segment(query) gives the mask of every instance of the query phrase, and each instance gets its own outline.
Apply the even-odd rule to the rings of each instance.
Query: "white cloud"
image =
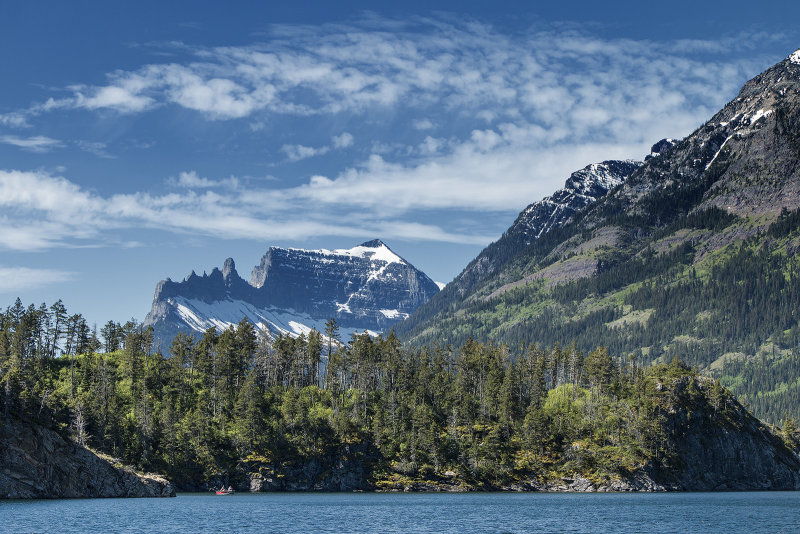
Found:
[[[331,137],[331,146],[312,147],[299,144],[286,144],[281,147],[281,151],[285,153],[289,161],[294,162],[326,154],[333,149],[342,149],[347,148],[353,145],[354,139],[353,135],[347,132]]]
[[[578,29],[566,30],[537,27],[525,33],[504,34],[476,22],[456,23],[434,19],[393,22],[391,32],[384,31],[387,21],[373,20],[358,24],[315,27],[274,26],[265,43],[248,46],[208,48],[181,46],[181,53],[193,54],[191,61],[146,65],[136,70],[110,72],[107,85],[69,87],[73,95],[0,116],[0,122],[22,125],[33,115],[65,108],[110,109],[129,114],[172,104],[196,111],[215,121],[268,114],[313,115],[348,112],[363,113],[378,107],[412,108],[429,116],[411,122],[416,129],[428,130],[441,121],[436,115],[443,111],[463,113],[486,120],[515,116],[548,123],[570,117],[574,111],[608,107],[614,94],[622,109],[645,102],[636,89],[657,90],[668,97],[678,91],[690,100],[728,91],[742,80],[742,71],[764,61],[752,59],[758,44],[778,39],[763,33],[716,40],[656,42],[625,39],[600,39]],[[697,55],[717,54],[717,60],[695,59]]]
[[[136,92],[140,88],[130,88],[125,86],[130,84],[124,82],[123,86],[110,86],[95,88],[90,88],[88,97],[81,92],[76,93],[75,107],[82,107],[92,110],[108,108],[121,112],[133,113],[142,111],[148,108],[154,103],[153,99],[146,96],[141,95]]]
[[[428,130],[435,128],[435,124],[429,119],[419,119],[412,121],[413,127],[417,130],[423,131]]]
[[[419,152],[424,155],[429,156],[437,154],[441,150],[445,143],[444,140],[431,137],[432,136],[427,136],[419,146],[418,149]]]
[[[294,162],[328,153],[330,148],[326,146],[316,148],[297,144],[298,145],[291,145],[287,144],[282,146],[281,151],[285,153],[290,161]]]
[[[7,126],[20,128],[29,126],[27,118],[27,113],[24,111],[17,111],[9,113],[0,114],[0,124]]]
[[[343,132],[342,134],[333,137],[332,140],[333,148],[340,149],[347,148],[353,145],[354,141],[353,135],[347,132]]]
[[[0,247],[16,250],[30,251],[62,246],[79,246],[113,241],[108,232],[123,229],[150,229],[223,238],[256,240],[303,239],[312,236],[335,236],[362,237],[366,235],[380,235],[386,237],[477,244],[486,243],[493,236],[444,230],[436,225],[404,221],[396,218],[349,211],[345,216],[335,210],[319,213],[302,209],[294,190],[266,190],[230,188],[221,192],[188,190],[184,192],[155,195],[144,193],[120,194],[104,197],[88,192],[66,179],[41,172],[0,171],[0,214]],[[199,189],[219,183],[202,178],[193,172],[179,174],[176,184],[182,180],[185,186]],[[320,185],[330,180],[316,176],[311,182]]]
[[[200,177],[196,171],[180,172],[177,178],[171,176],[167,181],[168,185],[175,187],[194,189],[225,187],[234,189],[238,187],[240,181],[235,177],[230,177],[226,179],[218,180],[212,180],[204,177]]]
[[[100,142],[95,142],[79,140],[75,142],[75,145],[82,150],[86,152],[94,155],[101,158],[113,159],[115,157],[106,151],[107,146],[106,143]]]
[[[64,271],[23,267],[9,267],[0,265],[0,293],[12,293],[68,281],[74,277],[74,273]]]
[[[31,152],[42,153],[48,152],[56,148],[60,148],[65,145],[59,140],[43,136],[36,136],[24,138],[8,135],[7,135],[0,137],[0,142],[6,144],[18,147]]]

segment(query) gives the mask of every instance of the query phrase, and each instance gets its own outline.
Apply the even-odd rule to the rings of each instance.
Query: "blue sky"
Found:
[[[93,322],[145,318],[157,280],[210,270],[232,256],[244,279],[270,245],[310,248],[348,248],[376,236],[437,281],[449,281],[489,242],[498,238],[525,206],[560,188],[569,173],[593,162],[615,158],[642,158],[658,138],[685,136],[734,96],[743,82],[800,47],[799,8],[776,3],[696,2],[561,2],[554,6],[527,2],[249,2],[11,2],[0,3],[0,290],[0,304],[52,302],[59,298]]]

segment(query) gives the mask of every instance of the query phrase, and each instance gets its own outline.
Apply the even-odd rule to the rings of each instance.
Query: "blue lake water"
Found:
[[[287,533],[324,532],[427,532],[463,534],[469,532],[504,533],[541,532],[594,533],[690,533],[694,532],[747,533],[800,532],[800,492],[753,493],[589,494],[519,494],[497,493],[447,494],[324,494],[320,493],[211,495],[207,494],[183,494],[171,499],[108,499],[0,501],[0,532],[187,532],[264,532]]]

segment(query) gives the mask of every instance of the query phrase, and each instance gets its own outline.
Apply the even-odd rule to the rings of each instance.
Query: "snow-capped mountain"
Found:
[[[439,291],[435,282],[395,253],[380,240],[373,240],[350,249],[328,250],[311,250],[271,247],[254,269],[249,283],[240,277],[231,258],[226,259],[222,270],[216,268],[209,274],[198,275],[193,272],[181,282],[163,280],[157,285],[153,305],[143,324],[154,327],[156,337],[167,344],[178,331],[201,333],[211,327],[223,329],[246,318],[260,329],[271,334],[284,333],[293,335],[306,334],[313,328],[323,332],[325,323],[331,316],[337,319],[343,340],[356,331],[380,332],[407,316]]]
[[[571,174],[566,181],[563,189],[557,191],[552,195],[529,205],[526,209],[522,211],[515,222],[506,233],[506,236],[515,235],[527,245],[533,240],[553,229],[564,225],[576,214],[606,195],[609,191],[622,184],[644,162],[633,160],[609,160],[599,163],[593,163]],[[652,145],[650,153],[645,158],[645,162],[666,153],[674,147],[677,141],[673,139],[665,138]]]

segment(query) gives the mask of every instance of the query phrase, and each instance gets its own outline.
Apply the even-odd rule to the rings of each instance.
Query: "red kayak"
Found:
[[[229,495],[234,493],[234,490],[229,490],[231,491],[226,490],[222,490],[220,491],[215,491],[216,495]]]

